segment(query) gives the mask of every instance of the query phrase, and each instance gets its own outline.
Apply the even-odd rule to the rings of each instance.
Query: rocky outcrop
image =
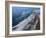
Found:
[[[12,28],[16,31],[22,31],[27,30],[25,31],[30,30],[39,30],[40,28],[40,20],[39,16],[34,13],[31,14],[25,19],[15,26]]]

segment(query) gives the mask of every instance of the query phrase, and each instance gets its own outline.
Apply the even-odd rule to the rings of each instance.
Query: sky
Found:
[[[29,12],[32,13],[33,8],[36,13],[40,13],[40,8],[36,8],[26,7],[12,7],[12,14],[15,15],[19,15],[23,13],[24,13],[24,14],[28,12],[29,14]]]

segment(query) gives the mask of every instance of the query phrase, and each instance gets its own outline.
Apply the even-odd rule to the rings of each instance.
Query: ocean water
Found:
[[[26,7],[12,7],[12,27],[16,26],[17,24],[25,19],[31,14],[32,14],[34,11],[36,15],[40,15],[40,8],[36,8]]]

